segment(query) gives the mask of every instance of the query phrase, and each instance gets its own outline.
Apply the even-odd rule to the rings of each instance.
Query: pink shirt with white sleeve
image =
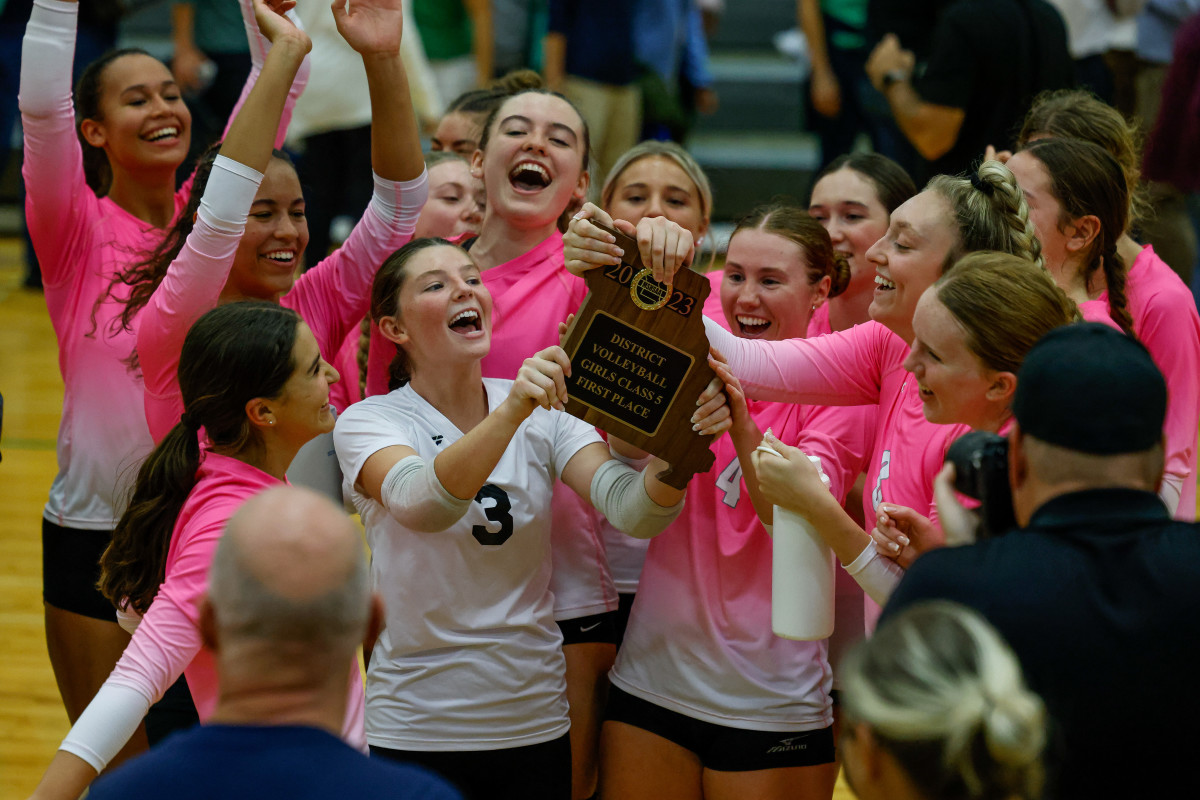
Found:
[[[71,76],[78,3],[36,0],[25,37],[22,61],[20,100],[25,138],[26,219],[43,273],[46,300],[58,340],[65,393],[58,443],[58,470],[45,511],[46,519],[71,528],[111,530],[120,514],[122,501],[138,465],[153,446],[143,413],[143,380],[130,372],[124,361],[134,352],[138,319],[129,331],[120,327],[118,317],[127,293],[119,290],[93,310],[94,302],[108,290],[112,278],[161,241],[163,232],[129,214],[108,197],[97,198],[85,181],[72,101]],[[251,48],[257,57],[238,104],[243,103],[261,68],[262,39]],[[192,180],[188,179],[174,197],[176,215],[185,207]],[[307,70],[303,67],[292,92],[301,91]]]
[[[100,771],[123,745],[151,705],[184,673],[201,721],[211,715],[218,700],[218,685],[212,653],[203,648],[198,626],[200,603],[206,592],[208,573],[217,544],[230,517],[245,500],[280,482],[270,475],[235,458],[203,450],[196,483],[179,514],[171,538],[163,584],[112,674],[59,748],[75,754]],[[348,667],[349,692],[342,736],[350,744],[365,751],[364,696],[361,674],[356,658]]]
[[[157,245],[163,232],[133,216],[107,197],[98,198],[86,184],[72,101],[71,74],[78,7],[76,3],[36,0],[25,34],[20,81],[20,103],[24,133],[24,178],[26,186],[26,221],[42,271],[46,302],[59,346],[59,368],[66,386],[57,446],[58,469],[44,513],[46,520],[75,529],[112,530],[129,483],[152,444],[142,413],[142,384],[122,362],[133,352],[134,334],[113,326],[122,305],[110,298],[93,311],[95,301],[105,293],[113,276],[128,264],[129,255]],[[184,206],[185,194],[181,191],[175,198],[176,213]]]
[[[1164,432],[1166,436],[1166,473],[1163,483],[1171,483],[1180,500],[1173,515],[1177,520],[1194,521],[1196,517],[1197,473],[1197,439],[1200,426],[1200,319],[1193,294],[1176,273],[1156,254],[1151,246],[1145,246],[1130,267],[1127,278],[1127,297],[1134,330],[1164,375],[1168,389],[1168,401]],[[1107,293],[1101,296],[1107,303]]]
[[[216,305],[234,259],[254,193],[248,190],[251,176],[221,182],[221,187],[237,184],[242,192],[236,199],[212,182],[221,178],[215,163],[209,185],[216,203],[239,206],[219,216],[224,218],[214,223],[201,215],[182,250],[140,316],[137,348],[145,382],[145,412],[155,441],[161,440],[179,420],[183,407],[177,375],[182,343],[192,323]],[[375,192],[363,216],[343,245],[336,251],[300,277],[292,289],[279,300],[281,305],[295,310],[311,329],[325,358],[334,359],[350,333],[368,312],[373,277],[385,259],[410,239],[427,194],[427,172],[415,180],[398,182],[375,177]],[[218,158],[226,169],[254,172],[241,164]],[[211,194],[206,190],[204,201],[208,203]]]

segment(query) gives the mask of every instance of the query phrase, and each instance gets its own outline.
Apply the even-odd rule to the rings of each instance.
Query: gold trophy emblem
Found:
[[[644,268],[633,277],[630,286],[631,299],[638,308],[647,311],[657,310],[667,303],[671,295],[671,291],[669,286],[654,280],[652,268]]]

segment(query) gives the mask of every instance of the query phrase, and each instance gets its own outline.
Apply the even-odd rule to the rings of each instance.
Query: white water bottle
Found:
[[[785,639],[812,641],[829,638],[834,628],[834,593],[835,565],[832,550],[808,521],[794,512],[775,506],[773,512],[772,603],[772,627],[775,634]],[[776,450],[764,444],[757,449],[781,457]],[[828,485],[828,478],[822,473],[822,480]],[[819,459],[810,457],[820,467]]]

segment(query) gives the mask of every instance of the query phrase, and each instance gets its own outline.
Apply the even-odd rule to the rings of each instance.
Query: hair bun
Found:
[[[525,90],[545,88],[545,84],[541,76],[535,71],[528,69],[517,69],[509,72],[491,82],[488,88],[509,94],[515,94]]]

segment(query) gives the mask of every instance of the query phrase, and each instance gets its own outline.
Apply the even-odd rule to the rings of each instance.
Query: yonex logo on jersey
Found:
[[[444,437],[441,435],[434,435],[431,437],[435,446],[440,446],[442,442]]]
[[[779,744],[770,748],[765,752],[768,754],[807,750],[807,743],[796,743],[798,739],[803,737],[791,737],[793,738],[782,739]]]

